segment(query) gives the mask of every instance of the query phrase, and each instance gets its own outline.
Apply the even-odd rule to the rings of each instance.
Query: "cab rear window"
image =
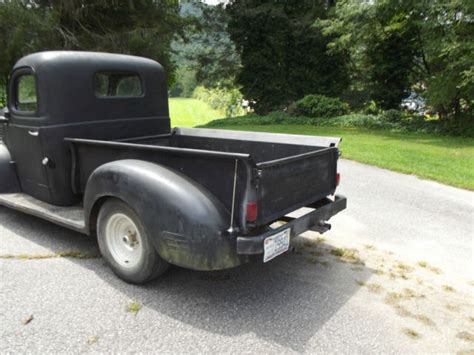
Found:
[[[95,74],[94,79],[94,89],[96,97],[138,97],[143,95],[142,83],[138,74],[132,73],[126,73],[118,72],[120,73],[108,72],[100,72]]]
[[[37,109],[37,103],[36,84],[34,75],[30,74],[25,74],[17,77],[16,88],[16,95],[15,106],[16,110],[26,112],[35,112]]]

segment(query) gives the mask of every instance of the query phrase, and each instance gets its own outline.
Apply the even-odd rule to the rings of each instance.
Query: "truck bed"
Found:
[[[99,166],[111,161],[125,159],[136,159],[154,162],[171,168],[182,173],[207,189],[222,202],[229,212],[236,205],[235,216],[240,225],[245,225],[245,205],[247,201],[255,201],[258,206],[258,218],[253,224],[257,226],[267,224],[292,211],[308,205],[334,193],[336,186],[336,180],[339,138],[247,132],[202,129],[176,128],[169,134],[156,136],[131,138],[118,141],[102,141],[82,139],[67,139],[73,146],[75,187],[77,194],[84,190],[89,176]],[[233,193],[234,178],[236,181],[236,194]]]
[[[312,203],[333,193],[335,188],[335,177],[339,152],[336,148],[340,142],[340,138],[249,132],[242,132],[206,129],[176,128],[172,137],[152,139],[146,143],[155,145],[233,153],[248,154],[258,171],[260,188],[258,192],[257,199],[260,212],[257,224],[266,224],[289,212]]]

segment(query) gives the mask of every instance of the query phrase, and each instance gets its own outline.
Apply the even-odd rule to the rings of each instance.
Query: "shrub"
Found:
[[[6,106],[7,105],[7,101],[6,90],[3,86],[4,85],[0,84],[0,108],[2,108]]]
[[[230,125],[305,125],[333,127],[362,127],[375,129],[382,128],[393,128],[393,124],[386,123],[378,116],[358,114],[352,114],[335,117],[311,117],[301,116],[293,117],[284,112],[273,112],[265,116],[260,116],[256,114],[250,114],[245,116],[220,119],[210,122],[205,126],[212,127],[216,127]]]
[[[376,115],[380,114],[383,110],[379,107],[375,101],[371,100],[364,105],[361,111],[361,112],[365,114]]]
[[[321,117],[333,117],[343,115],[349,113],[349,109],[348,105],[337,98],[333,98],[320,95],[308,95],[303,98],[291,104],[288,110],[289,113],[294,116]]]
[[[400,111],[395,109],[391,109],[384,111],[381,115],[384,120],[388,122],[396,123],[401,121],[402,120],[404,116],[403,112]]]
[[[239,90],[235,88],[231,89],[218,88],[210,89],[206,88],[202,86],[197,86],[193,93],[193,97],[209,104],[212,108],[217,110],[223,113],[228,117],[232,117],[245,114],[246,110],[242,106],[243,97]]]
[[[455,120],[444,122],[442,122],[442,130],[452,135],[464,136],[469,137],[474,137],[474,116],[464,116],[459,118]]]

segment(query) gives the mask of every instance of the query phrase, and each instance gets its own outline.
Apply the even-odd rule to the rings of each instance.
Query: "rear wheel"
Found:
[[[152,245],[148,232],[132,208],[120,200],[114,199],[110,199],[104,203],[100,210],[97,225],[98,242],[101,253],[116,275],[128,282],[139,284],[144,283],[153,279],[165,272],[168,267],[168,263],[159,256]]]

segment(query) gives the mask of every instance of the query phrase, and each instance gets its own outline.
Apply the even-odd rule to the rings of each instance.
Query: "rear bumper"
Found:
[[[237,253],[241,255],[245,255],[262,254],[264,251],[263,243],[266,238],[282,231],[286,229],[291,228],[290,238],[293,238],[308,230],[312,229],[322,232],[328,229],[323,223],[347,207],[347,200],[344,196],[336,195],[334,200],[327,198],[319,201],[307,207],[314,208],[314,211],[308,213],[296,219],[292,219],[287,223],[280,227],[256,236],[241,236],[237,237]]]

